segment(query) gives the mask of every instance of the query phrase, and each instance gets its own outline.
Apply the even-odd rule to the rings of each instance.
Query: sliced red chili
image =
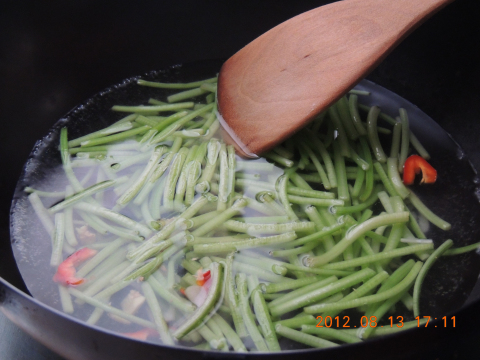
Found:
[[[426,183],[435,183],[437,176],[437,172],[425,159],[418,155],[412,155],[406,159],[404,166],[403,175],[403,181],[405,185],[412,185],[415,179],[415,175],[422,172],[422,179],[420,182],[421,184]]]
[[[203,286],[208,279],[210,279],[211,275],[210,270],[209,270],[204,273],[202,275],[199,270],[199,272],[200,274],[197,274],[197,280],[196,282],[198,286]]]
[[[62,283],[64,285],[77,285],[82,284],[85,280],[82,278],[75,278],[76,270],[76,266],[95,255],[98,251],[88,248],[82,248],[71,255],[62,262],[57,269],[57,271],[54,276],[53,280],[58,283]]]
[[[152,335],[156,335],[157,333],[155,330],[147,328],[134,332],[126,333],[121,333],[124,335],[134,339],[146,341],[148,337]]]

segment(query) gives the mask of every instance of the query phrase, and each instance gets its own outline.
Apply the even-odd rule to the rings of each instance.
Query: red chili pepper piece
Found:
[[[122,333],[122,334],[131,338],[144,341],[147,340],[148,337],[152,335],[156,335],[157,333],[155,330],[146,328],[135,332],[126,333]]]
[[[88,248],[82,248],[71,255],[60,264],[53,278],[54,281],[65,285],[78,285],[84,282],[83,278],[75,278],[76,270],[76,266],[95,255],[98,251]]]
[[[403,181],[405,185],[409,185],[413,184],[416,174],[422,173],[422,177],[421,184],[426,183],[435,183],[437,176],[437,172],[425,159],[418,155],[412,155],[406,159],[404,166],[403,177]]]
[[[197,273],[197,280],[196,282],[198,286],[203,286],[208,279],[210,279],[211,275],[210,270],[209,270],[204,273],[201,272],[201,268]]]

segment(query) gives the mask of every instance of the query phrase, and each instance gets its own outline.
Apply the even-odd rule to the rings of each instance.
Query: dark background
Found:
[[[172,65],[204,59],[227,58],[244,45],[273,26],[295,15],[326,3],[326,1],[278,1],[272,0],[212,1],[94,1],[90,0],[12,1],[2,0],[0,6],[0,251],[9,251],[8,230],[9,207],[16,181],[33,146],[64,113],[99,91],[126,78]],[[414,103],[443,126],[459,142],[474,165],[480,169],[480,5],[478,0],[457,0],[435,16],[404,41],[368,78],[373,80]],[[0,275],[10,264],[0,263]],[[0,346],[6,342],[0,330]]]

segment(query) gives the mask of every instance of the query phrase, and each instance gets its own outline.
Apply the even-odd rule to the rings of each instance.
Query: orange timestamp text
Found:
[[[324,319],[321,315],[315,318],[319,321],[316,327],[327,327],[344,328],[357,327],[357,325],[351,324],[349,316],[334,316],[336,317],[326,316]],[[394,320],[393,316],[388,317],[389,323],[382,325],[378,325],[376,316],[361,316],[359,326],[364,328],[369,327],[394,327],[401,328],[405,325],[403,316],[397,316]],[[418,316],[414,319],[417,321],[417,327],[428,327],[429,321],[438,319],[436,317],[426,316],[422,317]],[[455,327],[455,315],[449,319],[445,316],[441,318],[443,327]],[[439,325],[433,325],[436,327]]]

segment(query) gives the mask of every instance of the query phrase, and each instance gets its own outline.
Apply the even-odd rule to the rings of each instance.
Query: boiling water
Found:
[[[11,226],[15,258],[28,289],[35,298],[57,309],[61,309],[58,284],[52,281],[56,268],[49,265],[51,253],[51,239],[38,219],[29,202],[25,190],[26,186],[49,192],[58,192],[58,197],[41,197],[43,204],[47,209],[64,198],[63,192],[69,183],[64,174],[58,149],[60,129],[67,125],[70,139],[104,128],[124,116],[110,110],[113,105],[131,105],[146,104],[150,96],[162,100],[169,91],[137,86],[134,77],[103,92],[72,111],[59,121],[45,138],[37,143],[25,167],[24,173],[19,181],[12,209]],[[462,151],[436,123],[412,104],[385,89],[364,80],[356,89],[369,91],[372,95],[360,97],[359,102],[366,105],[380,105],[383,112],[395,117],[400,107],[405,108],[409,115],[411,129],[432,155],[431,164],[439,171],[438,181],[433,185],[413,189],[432,210],[453,225],[449,232],[440,231],[431,225],[427,232],[427,237],[433,239],[437,246],[450,238],[454,240],[454,248],[477,242],[480,237],[480,207],[475,194],[474,173],[466,158],[457,155]],[[421,299],[422,313],[435,317],[441,317],[463,305],[477,280],[480,264],[477,253],[469,253],[464,255],[442,258],[430,273],[423,286]],[[180,82],[193,81],[213,76],[218,64],[207,65],[197,66],[175,67],[163,72],[154,72],[142,77],[148,80],[167,82]],[[264,190],[274,191],[278,178],[284,173],[282,169],[263,159],[251,160],[242,168],[244,161],[237,157],[237,172],[269,185]],[[108,179],[118,160],[113,160],[108,154],[97,159],[89,159],[94,165],[74,168],[76,177],[82,181],[85,188],[96,183],[101,179]],[[141,327],[104,314],[95,322],[98,326],[124,333],[138,331]],[[88,227],[88,233],[95,233],[94,243],[90,243],[89,236],[82,240],[78,232],[80,246],[101,247],[119,237],[109,233],[101,234]],[[177,309],[160,298],[160,304],[168,323],[181,324],[185,319]],[[114,187],[95,197],[104,207],[112,209],[123,185],[118,185],[116,194]],[[132,289],[140,291],[140,282],[136,281],[110,298],[111,306],[120,307],[122,301]],[[73,316],[86,321],[90,318],[94,307],[74,301]],[[130,205],[118,211],[139,222],[143,220],[142,207]],[[116,177],[128,176],[144,168],[149,156],[135,165],[115,173]],[[86,278],[86,283],[79,286],[80,291],[86,289],[102,272],[93,270]],[[75,228],[79,229],[87,223],[76,211],[73,219]],[[135,315],[145,319],[152,318],[145,303]],[[246,217],[260,216],[258,211],[247,207],[241,216]],[[178,211],[163,209],[162,218],[167,219],[178,215]],[[282,339],[282,349],[292,349],[302,346]],[[254,186],[246,191],[247,196],[255,198],[261,190]],[[397,312],[412,320],[412,313],[397,305]],[[124,245],[125,251],[138,246],[138,242],[126,240]],[[267,257],[270,248],[262,248],[256,251]],[[72,249],[65,245],[64,259]],[[161,342],[154,336],[149,336],[148,341]],[[184,270],[177,264],[179,275],[183,275]],[[168,265],[168,260],[159,270],[164,271]],[[223,235],[220,229],[214,236]],[[187,341],[178,344],[188,346]],[[119,150],[116,155],[123,156]]]

